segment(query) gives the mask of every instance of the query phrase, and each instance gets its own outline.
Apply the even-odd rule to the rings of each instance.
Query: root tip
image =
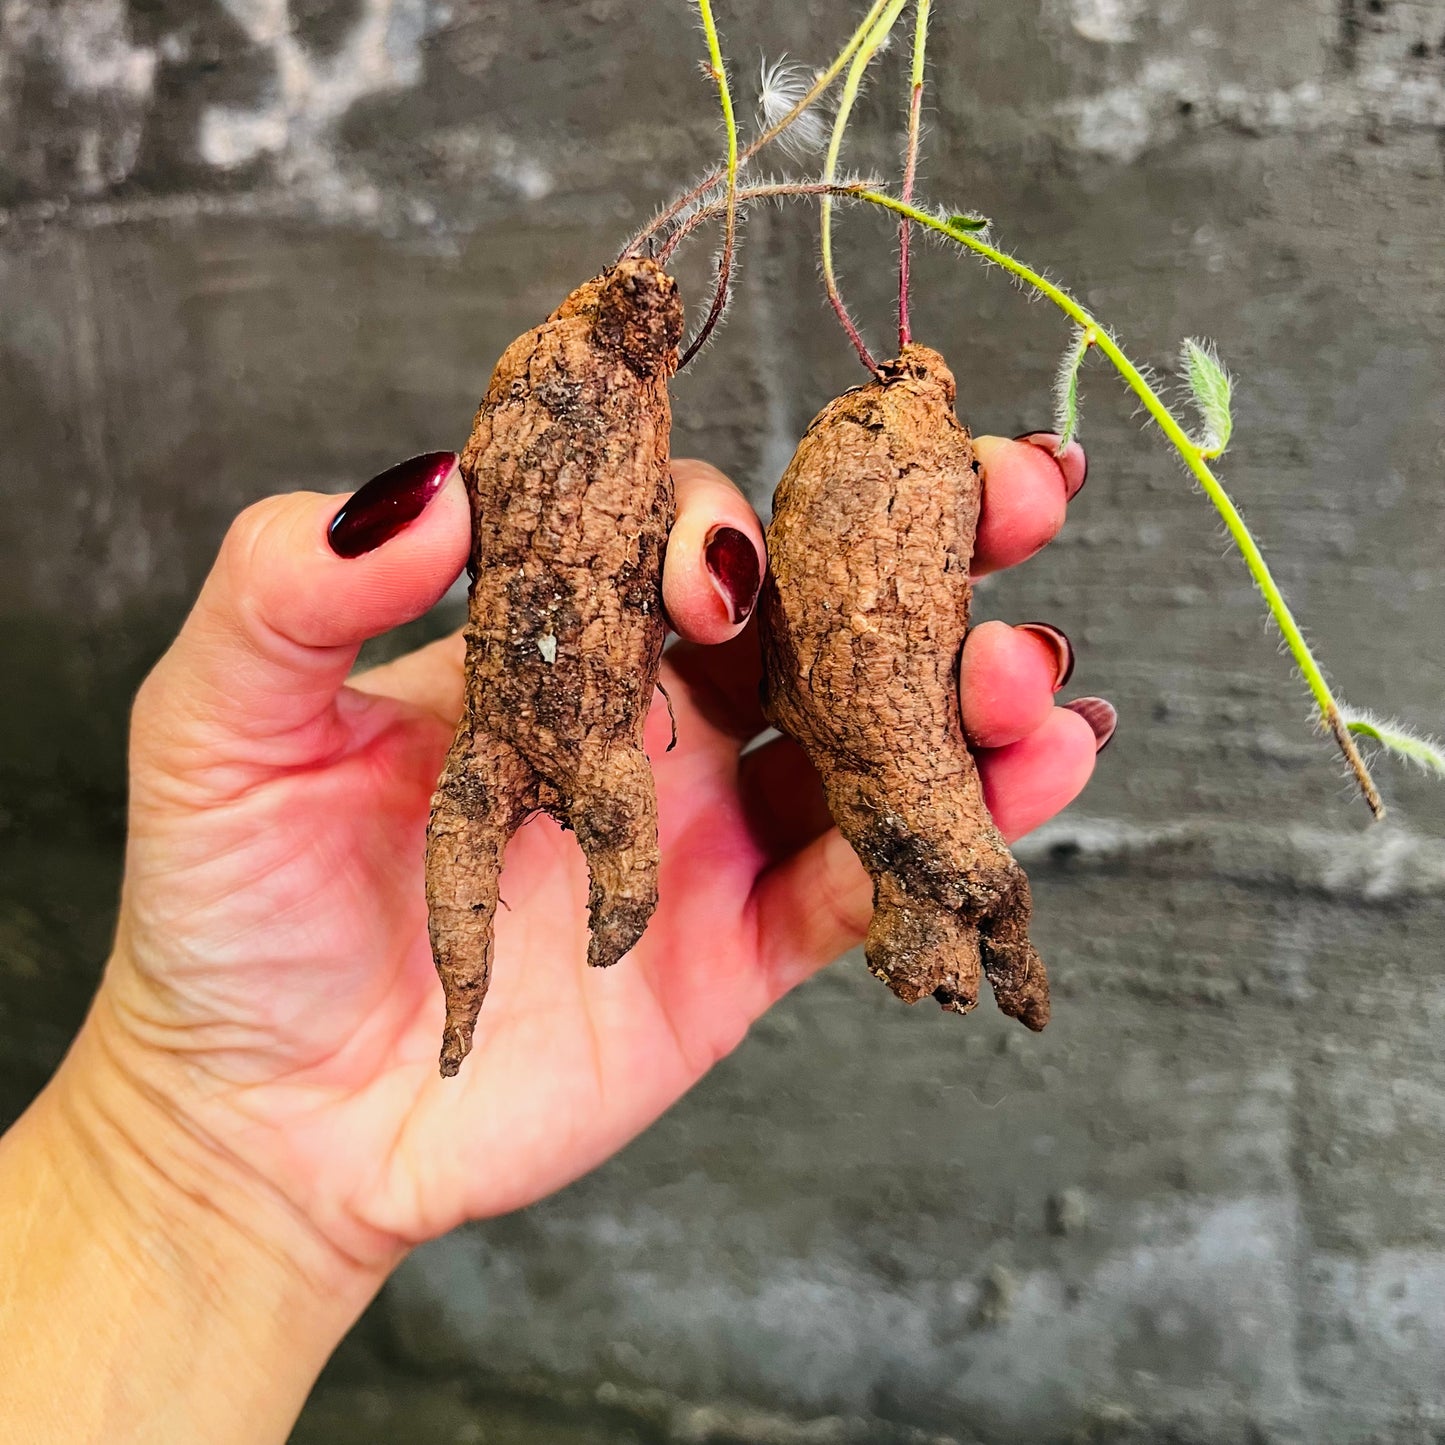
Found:
[[[447,1030],[444,1038],[439,1061],[440,1076],[444,1078],[455,1077],[458,1073],[462,1063],[471,1051],[472,1043],[471,1033],[455,1027]]]
[[[613,900],[602,896],[596,899],[591,910],[588,962],[591,967],[607,968],[618,962],[640,941],[656,906],[656,899],[655,895],[642,899]]]
[[[1029,1030],[1036,1033],[1041,1032],[1046,1028],[1051,1018],[1051,1006],[1048,998],[1027,1000],[1017,1011],[1006,1010]]]

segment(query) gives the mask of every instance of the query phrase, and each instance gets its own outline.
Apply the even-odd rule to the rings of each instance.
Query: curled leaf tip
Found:
[[[1445,745],[1393,719],[1384,719],[1363,710],[1347,708],[1342,713],[1348,732],[1378,744],[1391,754],[1435,776],[1445,779]]]
[[[1055,431],[1060,439],[1057,451],[1060,457],[1078,434],[1079,414],[1079,374],[1085,357],[1094,340],[1091,330],[1076,326],[1072,342],[1062,357],[1055,381]]]
[[[1194,441],[1206,458],[1216,458],[1226,450],[1232,434],[1232,379],[1220,360],[1216,349],[1211,342],[1189,338],[1182,345],[1180,363],[1191,397],[1200,415],[1203,429]]]

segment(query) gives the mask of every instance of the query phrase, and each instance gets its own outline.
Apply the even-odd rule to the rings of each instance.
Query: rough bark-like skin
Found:
[[[684,314],[674,281],[649,259],[624,262],[578,288],[544,324],[514,341],[497,365],[459,464],[472,506],[471,592],[466,636],[465,709],[431,808],[426,871],[431,943],[448,1008],[440,1059],[442,1075],[454,1075],[467,1053],[490,976],[499,874],[507,841],[529,815],[543,810],[574,831],[590,867],[590,964],[610,966],[638,941],[657,903],[658,855],[656,793],[641,742],[665,640],[660,580],[674,503],[668,460],[670,421],[668,381],[675,368]]]
[[[770,573],[761,601],[765,711],[774,725],[804,746],[823,780],[831,813],[873,878],[875,911],[865,947],[870,970],[910,1004],[931,993],[946,1009],[965,1014],[977,1004],[981,964],[1001,1009],[1037,1031],[1049,1021],[1047,973],[1028,939],[1030,886],[990,818],[961,726],[957,687],[959,653],[969,623],[969,574],[982,492],[970,436],[954,415],[955,379],[940,355],[915,343],[875,381],[835,400],[813,420],[777,490],[768,538]]]

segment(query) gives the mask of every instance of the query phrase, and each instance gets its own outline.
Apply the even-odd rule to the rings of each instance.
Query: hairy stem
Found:
[[[972,234],[912,205],[874,190],[855,191],[856,198],[889,210],[914,223],[944,235],[1020,279],[1048,299],[1086,331],[1092,331],[1095,345],[1110,361],[1184,461],[1219,514],[1266,603],[1330,733],[1334,737],[1374,817],[1384,817],[1384,804],[1345,721],[1343,712],[1248,527],[1203,454],[1163,400],[1106,329],[1075,298],[1027,266]]]
[[[742,150],[738,158],[739,168],[744,167],[763,148],[784,132],[824,94],[866,39],[890,0],[874,0],[873,5],[843,48],[827,68],[819,73],[813,84],[788,112],[759,135]],[[622,252],[623,258],[637,254],[648,239],[725,180],[725,166],[713,172],[668,205],[631,239]]]
[[[685,366],[706,342],[725,307],[735,251],[737,213],[736,198],[739,163],[739,143],[735,113],[719,36],[712,13],[711,0],[696,0],[708,47],[710,67],[717,87],[727,137],[726,186],[726,213],[723,248],[719,259],[715,291],[708,316],[681,358],[680,366]]]
[[[854,56],[846,77],[825,162],[822,180],[825,185],[832,186],[836,180],[838,161],[849,118],[867,68],[909,0],[889,0],[887,7]],[[828,297],[842,327],[857,351],[865,367],[876,376],[880,371],[848,311],[838,288],[832,250],[832,195],[825,192],[820,207],[820,251],[822,272]]]
[[[829,186],[820,182],[804,182],[782,181],[737,188],[735,199],[740,207],[753,201],[788,199],[829,194],[856,197],[863,189],[862,185]],[[666,266],[679,245],[704,224],[725,213],[726,202],[716,201],[699,207],[681,220],[657,252],[657,263]]]
[[[905,160],[900,198],[907,204],[912,204],[919,149],[926,52],[931,0],[918,0],[910,89],[909,114]],[[900,353],[911,341],[909,307],[911,222],[902,216],[899,222],[899,284],[898,325]]]

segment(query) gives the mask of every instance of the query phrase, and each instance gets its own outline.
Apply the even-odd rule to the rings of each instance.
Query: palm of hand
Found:
[[[646,729],[662,824],[661,902],[641,944],[614,970],[586,967],[586,872],[575,842],[545,818],[528,823],[511,843],[503,876],[493,986],[461,1077],[443,1081],[436,1067],[444,1006],[427,939],[422,870],[427,809],[461,706],[461,638],[453,637],[347,682],[360,642],[425,613],[463,569],[470,543],[469,505],[455,471],[419,518],[388,542],[353,558],[335,554],[325,540],[335,498],[303,492],[258,503],[234,524],[191,616],[135,700],[127,870],[116,947],[88,1030],[121,1073],[201,1150],[201,1193],[218,1164],[371,1271],[455,1223],[524,1205],[593,1167],[658,1115],[734,1045],[773,1000],[862,937],[872,905],[868,879],[829,821],[817,779],[794,745],[780,739],[743,753],[759,732],[757,636],[720,613],[703,554],[716,527],[729,526],[762,550],[757,519],[727,479],[696,463],[674,463],[679,501],[663,578],[669,614],[689,638],[664,659],[663,679],[677,716],[678,747],[669,753],[667,707],[656,701]],[[1092,770],[1098,732],[1080,713],[1054,705],[1068,659],[1038,629],[988,622],[971,631],[960,662],[960,696],[990,807],[1006,837],[1026,833],[1077,795]],[[995,569],[1031,556],[1060,526],[1069,483],[1059,463],[1038,446],[980,438],[986,497],[975,560]]]
[[[453,728],[425,699],[459,688],[457,650],[440,644],[342,694],[314,734],[316,761],[254,772],[234,794],[177,807],[153,781],[136,800],[121,936],[131,1025],[174,1054],[203,1061],[206,1108],[227,1115],[211,1132],[244,1141],[247,1159],[329,1233],[355,1226],[384,1240],[420,1241],[462,1220],[524,1205],[594,1166],[650,1121],[738,1042],[751,1020],[800,976],[760,951],[754,887],[784,841],[764,835],[739,792],[741,737],[709,711],[708,654],[684,652],[686,680],[669,660],[663,678],[678,714],[678,746],[667,753],[668,717],[660,702],[649,721],[648,746],[657,779],[663,858],[660,905],[641,945],[615,970],[586,967],[586,868],[573,840],[545,817],[525,825],[509,849],[497,925],[497,965],[473,1054],[455,1081],[437,1077],[442,1001],[428,946],[422,874],[427,807]]]

